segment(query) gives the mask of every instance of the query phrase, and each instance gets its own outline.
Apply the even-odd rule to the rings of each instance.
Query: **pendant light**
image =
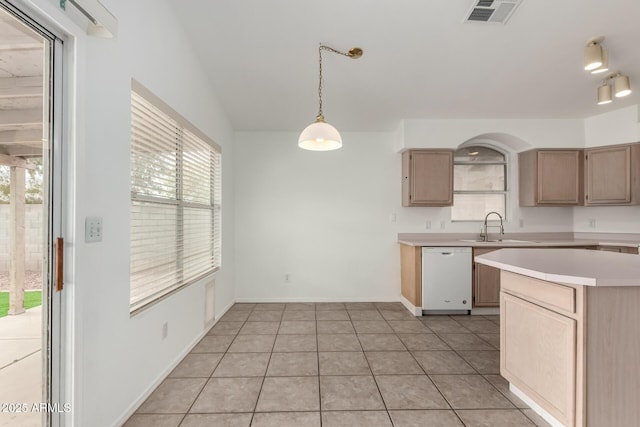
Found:
[[[324,50],[354,59],[358,59],[362,56],[363,52],[362,48],[355,47],[346,52],[342,52],[330,47],[321,44],[319,47],[319,83],[318,87],[319,107],[318,114],[315,122],[306,127],[302,132],[299,138],[298,145],[301,148],[314,151],[326,151],[338,149],[342,147],[342,139],[337,129],[325,121],[323,113],[322,94],[323,83],[322,66],[322,51]]]

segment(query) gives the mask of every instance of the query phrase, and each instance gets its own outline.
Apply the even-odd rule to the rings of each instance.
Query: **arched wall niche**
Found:
[[[515,136],[504,133],[485,133],[471,138],[465,141],[457,147],[460,148],[479,145],[480,146],[486,146],[492,148],[497,148],[505,154],[519,153],[519,152],[528,150],[534,148],[533,145]]]

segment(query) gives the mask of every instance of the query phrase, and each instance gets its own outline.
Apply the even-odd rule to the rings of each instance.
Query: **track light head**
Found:
[[[603,50],[600,43],[604,40],[604,37],[597,37],[591,39],[587,41],[584,52],[584,70],[589,71],[595,70],[603,65]]]
[[[602,105],[607,104],[612,102],[612,98],[611,87],[608,82],[605,82],[604,84],[598,87],[597,92],[597,103],[598,105]]]
[[[592,70],[591,71],[592,74],[598,74],[609,71],[608,62],[608,52],[606,49],[602,48],[602,63],[599,67]]]
[[[619,98],[629,95],[631,93],[630,82],[628,76],[623,76],[625,75],[618,74],[613,80],[615,96]]]

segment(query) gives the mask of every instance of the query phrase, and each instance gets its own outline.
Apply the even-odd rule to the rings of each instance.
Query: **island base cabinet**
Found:
[[[640,295],[640,286],[595,286],[569,285],[547,281],[501,270],[500,318],[501,336],[501,375],[566,427],[624,427],[640,425]]]
[[[501,373],[510,382],[536,401],[545,410],[566,426],[575,426],[576,372],[576,320],[564,316],[511,295],[501,293]]]

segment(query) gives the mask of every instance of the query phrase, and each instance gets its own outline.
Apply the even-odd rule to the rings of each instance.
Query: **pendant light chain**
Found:
[[[344,56],[352,58],[361,56],[361,52],[358,54],[354,54],[353,48],[350,52],[343,52],[335,49],[329,46],[319,44],[319,79],[318,90],[319,104],[318,119],[324,120],[323,111],[323,106],[322,91],[323,85],[322,62],[322,51],[324,50]]]
[[[322,64],[322,53],[323,45],[319,45],[319,81],[318,88],[319,108],[317,118],[319,120],[323,119],[323,110],[322,89],[323,85]]]

